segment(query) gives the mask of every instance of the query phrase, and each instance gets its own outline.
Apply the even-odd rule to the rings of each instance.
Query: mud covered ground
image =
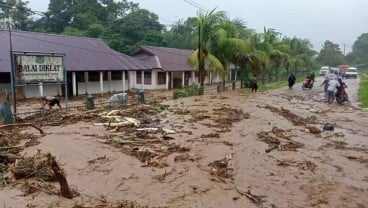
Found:
[[[312,90],[301,90],[300,84],[295,86],[294,90],[282,89],[263,93],[251,94],[247,91],[231,91],[215,94],[167,101],[151,106],[127,106],[122,109],[102,109],[94,111],[74,111],[67,114],[55,110],[48,116],[38,116],[30,118],[31,122],[40,126],[46,132],[46,136],[40,136],[38,131],[28,128],[22,131],[38,136],[38,142],[23,148],[18,157],[32,156],[36,152],[51,153],[64,171],[69,184],[75,193],[73,199],[64,199],[54,192],[48,193],[41,189],[34,192],[25,194],[19,186],[21,182],[9,179],[7,186],[0,189],[0,206],[7,207],[181,207],[357,207],[367,207],[368,200],[368,112],[359,108],[356,96],[359,80],[346,80],[352,105],[325,104],[322,89],[318,86],[320,79]],[[326,122],[334,125],[334,131],[323,131],[323,126]]]

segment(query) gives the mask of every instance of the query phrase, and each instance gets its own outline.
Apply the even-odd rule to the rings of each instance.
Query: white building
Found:
[[[111,49],[100,39],[59,35],[30,32],[16,31],[12,31],[11,35],[13,51],[21,52],[54,53],[65,54],[68,85],[68,94],[75,96],[82,94],[89,94],[110,92],[127,90],[135,86],[131,79],[135,75],[134,71],[151,70],[150,68],[138,60],[134,58],[118,52]],[[10,91],[10,72],[11,68],[10,59],[10,43],[9,32],[4,30],[0,30],[0,95]],[[46,83],[36,83],[34,84],[16,88],[17,96],[27,98],[44,96],[45,95],[63,95],[65,88],[59,85],[46,85]]]

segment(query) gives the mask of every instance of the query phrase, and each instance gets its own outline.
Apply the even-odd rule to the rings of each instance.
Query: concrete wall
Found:
[[[78,95],[83,95],[87,93],[93,94],[97,94],[101,93],[99,80],[93,82],[89,81],[87,82],[77,82]],[[103,81],[103,93],[114,92],[119,92],[123,91],[123,80],[112,80],[110,81]],[[153,90],[158,89],[166,89],[166,84],[157,85],[158,79],[158,72],[162,72],[162,70],[152,70],[151,75],[152,76],[150,85],[146,84],[143,85],[143,89]],[[136,84],[136,71],[128,71],[125,82],[125,91],[131,88],[140,89],[142,88],[142,84]],[[29,98],[40,97],[39,86],[35,85],[36,86],[26,86],[24,89],[24,97]],[[43,90],[43,95],[60,95],[61,93],[60,85],[44,85]],[[173,79],[174,78],[178,81],[177,85],[181,86],[182,82],[183,72],[170,72]],[[5,88],[8,88],[10,92],[10,83],[0,83],[0,94],[4,94]],[[219,82],[222,80],[218,77],[212,77],[212,82]],[[189,85],[193,84],[192,77],[190,75],[189,81]],[[205,83],[209,83],[209,78],[207,75]],[[195,83],[199,82],[198,81],[198,77],[195,77]]]
[[[153,90],[154,89],[158,89],[156,88],[157,84],[157,74],[158,70],[152,70],[151,75],[151,84],[143,84],[143,89]],[[129,72],[130,86],[130,88],[138,89],[142,89],[142,84],[137,83],[137,72],[135,71],[131,71],[133,72]],[[163,89],[165,89],[164,87]]]
[[[24,89],[24,94],[25,98],[34,98],[41,97],[39,87],[38,85],[33,85],[31,86],[25,86]],[[61,86],[59,85],[44,85],[43,88],[43,96],[44,96],[51,95],[49,96],[61,95]]]

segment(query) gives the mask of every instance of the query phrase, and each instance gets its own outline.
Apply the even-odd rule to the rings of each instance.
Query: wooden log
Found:
[[[30,126],[38,130],[41,134],[41,135],[45,135],[45,132],[39,127],[38,127],[35,125],[31,123],[17,123],[15,124],[1,125],[0,128],[1,129],[9,128],[14,127],[23,127]]]
[[[72,199],[73,197],[72,193],[71,192],[67,181],[65,176],[63,174],[61,169],[55,160],[55,159],[53,156],[51,159],[51,167],[55,175],[56,180],[59,182],[60,186],[60,192],[61,196],[65,198]]]

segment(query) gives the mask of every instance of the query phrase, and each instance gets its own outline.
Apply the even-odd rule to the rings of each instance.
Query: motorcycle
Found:
[[[303,90],[308,88],[311,89],[312,89],[314,81],[313,83],[313,80],[312,80],[307,79],[303,82],[302,87]]]
[[[335,97],[337,103],[341,105],[345,103],[345,102],[349,103],[348,95],[346,91],[345,92],[345,88],[347,88],[347,86],[343,86],[341,89],[336,92]]]

